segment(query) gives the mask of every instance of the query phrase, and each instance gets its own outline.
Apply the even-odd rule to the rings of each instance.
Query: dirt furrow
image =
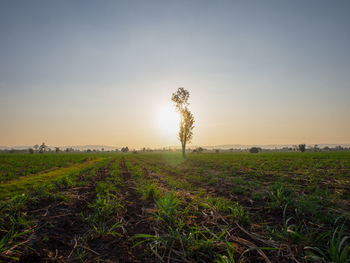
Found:
[[[124,248],[126,253],[124,258],[121,258],[120,262],[147,262],[147,255],[144,254],[145,247],[141,245],[136,247],[133,247],[137,241],[133,238],[136,234],[150,234],[154,233],[151,226],[150,221],[150,215],[147,211],[154,209],[154,204],[150,201],[142,199],[142,195],[136,191],[135,187],[135,183],[132,179],[131,173],[129,171],[126,165],[124,157],[122,158],[120,164],[121,176],[124,182],[125,187],[123,189],[124,200],[124,204],[126,208],[126,212],[124,216],[125,224],[126,234],[124,238]]]
[[[96,175],[92,180],[88,180],[88,186],[83,186],[70,188],[65,191],[65,195],[69,197],[69,201],[54,202],[48,205],[42,204],[38,205],[39,208],[47,205],[47,209],[37,209],[33,215],[37,222],[37,226],[35,231],[29,238],[28,248],[20,258],[20,262],[73,262],[77,260],[76,255],[73,253],[80,243],[81,239],[88,230],[88,226],[84,222],[81,213],[86,209],[87,205],[93,201],[95,197],[95,182],[108,176],[111,162],[105,167],[99,168]],[[89,172],[80,176],[79,181],[84,181]]]

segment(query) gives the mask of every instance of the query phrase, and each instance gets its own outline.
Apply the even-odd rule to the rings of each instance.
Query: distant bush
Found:
[[[252,153],[259,153],[262,149],[258,147],[253,147],[249,149],[249,152]]]
[[[201,153],[205,150],[201,147],[199,147],[193,150],[192,149],[192,153]]]

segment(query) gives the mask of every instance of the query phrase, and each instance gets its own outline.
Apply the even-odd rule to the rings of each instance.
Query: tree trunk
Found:
[[[185,151],[186,144],[182,144],[182,154],[183,158],[187,157],[184,155],[186,154]]]

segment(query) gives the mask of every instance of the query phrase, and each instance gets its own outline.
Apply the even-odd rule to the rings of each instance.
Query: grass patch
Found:
[[[0,184],[0,199],[5,200],[19,194],[26,193],[31,190],[46,184],[56,181],[61,178],[67,178],[60,181],[64,184],[67,184],[69,180],[69,177],[73,176],[79,173],[83,169],[92,166],[104,158],[97,158],[87,162],[75,164],[69,167],[59,169],[45,173],[34,175],[24,177],[6,182]]]

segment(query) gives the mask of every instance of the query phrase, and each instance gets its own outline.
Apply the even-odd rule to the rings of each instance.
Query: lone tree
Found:
[[[180,114],[181,119],[180,123],[180,127],[178,137],[181,143],[182,149],[182,154],[184,158],[186,154],[186,144],[191,142],[193,136],[194,120],[193,114],[189,111],[188,106],[189,92],[183,88],[181,87],[179,88],[178,88],[177,92],[172,94],[172,100],[175,104],[175,106],[177,110]]]
[[[124,153],[127,153],[129,150],[130,149],[126,146],[127,147],[124,147],[120,150]]]
[[[306,145],[304,144],[300,144],[299,143],[298,148],[300,152],[305,152],[306,149]]]
[[[39,147],[39,153],[44,153],[46,151],[47,147],[45,144],[45,142],[43,142]]]

